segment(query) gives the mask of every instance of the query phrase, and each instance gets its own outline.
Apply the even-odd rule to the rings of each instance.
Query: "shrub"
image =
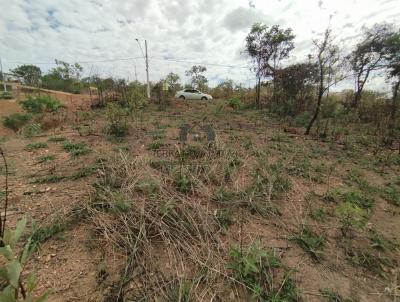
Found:
[[[122,137],[127,135],[129,131],[128,123],[127,120],[129,113],[127,109],[120,106],[120,105],[113,103],[108,103],[107,105],[106,118],[107,116],[108,125],[106,131],[109,134],[118,137]]]
[[[233,108],[235,110],[240,110],[244,108],[244,104],[242,103],[240,99],[236,98],[233,98],[229,99],[228,103],[229,107]]]
[[[15,113],[8,116],[3,119],[3,125],[8,128],[13,130],[16,132],[24,126],[31,118],[32,117],[28,114]]]
[[[0,93],[0,99],[13,99],[13,94],[11,92],[7,91],[8,92],[4,92]]]
[[[56,99],[49,96],[38,96],[34,97],[30,96],[25,100],[20,102],[23,109],[29,112],[34,113],[40,113],[45,111],[50,112],[55,112],[64,107],[60,102],[60,101]]]

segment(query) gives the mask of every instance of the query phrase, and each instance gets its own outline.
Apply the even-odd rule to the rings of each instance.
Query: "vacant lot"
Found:
[[[23,216],[31,218],[28,231],[38,246],[25,271],[36,271],[39,280],[38,293],[53,288],[49,301],[248,301],[252,299],[266,301],[392,301],[399,297],[400,171],[400,157],[398,151],[380,147],[375,136],[363,128],[344,125],[337,135],[321,139],[302,136],[303,129],[291,128],[261,110],[247,109],[233,110],[223,99],[210,102],[174,102],[162,110],[153,104],[129,117],[127,136],[120,137],[104,134],[108,124],[105,110],[83,111],[63,116],[49,129],[29,137],[9,131],[0,133],[10,168],[9,182],[10,192],[9,225],[13,226]],[[2,101],[1,115],[5,115],[8,105]],[[1,164],[0,182],[4,181],[4,169]]]

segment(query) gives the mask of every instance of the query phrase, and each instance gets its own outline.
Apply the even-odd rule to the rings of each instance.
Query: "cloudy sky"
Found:
[[[207,75],[212,86],[226,78],[230,78],[243,83],[247,86],[254,84],[254,77],[248,69],[246,59],[241,53],[243,49],[245,36],[254,22],[262,22],[268,25],[278,24],[284,27],[291,27],[296,35],[296,47],[292,54],[291,61],[302,61],[312,50],[312,40],[318,38],[330,23],[341,49],[345,51],[357,42],[362,27],[385,21],[400,26],[400,0],[184,0],[57,0],[0,0],[0,53],[4,69],[8,70],[24,63],[34,63],[45,71],[52,67],[55,59],[71,62],[81,62],[87,74],[95,73],[107,76],[122,77],[135,80],[135,65],[139,81],[145,79],[144,62],[141,51],[135,39],[139,38],[144,48],[144,39],[147,39],[150,59],[150,80],[158,80],[171,71],[177,73],[185,83],[184,71],[194,64],[202,64],[208,66]],[[371,80],[370,88],[386,89],[384,78]]]

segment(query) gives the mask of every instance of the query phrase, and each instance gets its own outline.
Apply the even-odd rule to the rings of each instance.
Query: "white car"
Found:
[[[186,89],[184,90],[178,91],[175,96],[177,98],[183,99],[183,100],[187,99],[196,100],[212,100],[212,96],[208,94],[203,93],[198,90],[194,89]]]

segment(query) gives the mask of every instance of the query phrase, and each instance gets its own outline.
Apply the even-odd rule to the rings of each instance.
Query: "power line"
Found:
[[[222,64],[212,63],[196,62],[192,61],[175,59],[169,58],[151,57],[151,59],[166,61],[171,61],[181,63],[185,63],[202,65],[219,67],[236,68],[243,68],[248,69],[248,67],[246,66],[234,65]]]
[[[81,61],[75,62],[73,63],[84,64],[94,63],[111,62],[120,61],[133,60],[138,59],[143,57],[128,57],[127,58],[123,58],[107,59],[103,60],[85,61]],[[13,61],[4,61],[7,63],[26,64],[46,65],[56,65],[56,63],[54,62],[31,62]]]

